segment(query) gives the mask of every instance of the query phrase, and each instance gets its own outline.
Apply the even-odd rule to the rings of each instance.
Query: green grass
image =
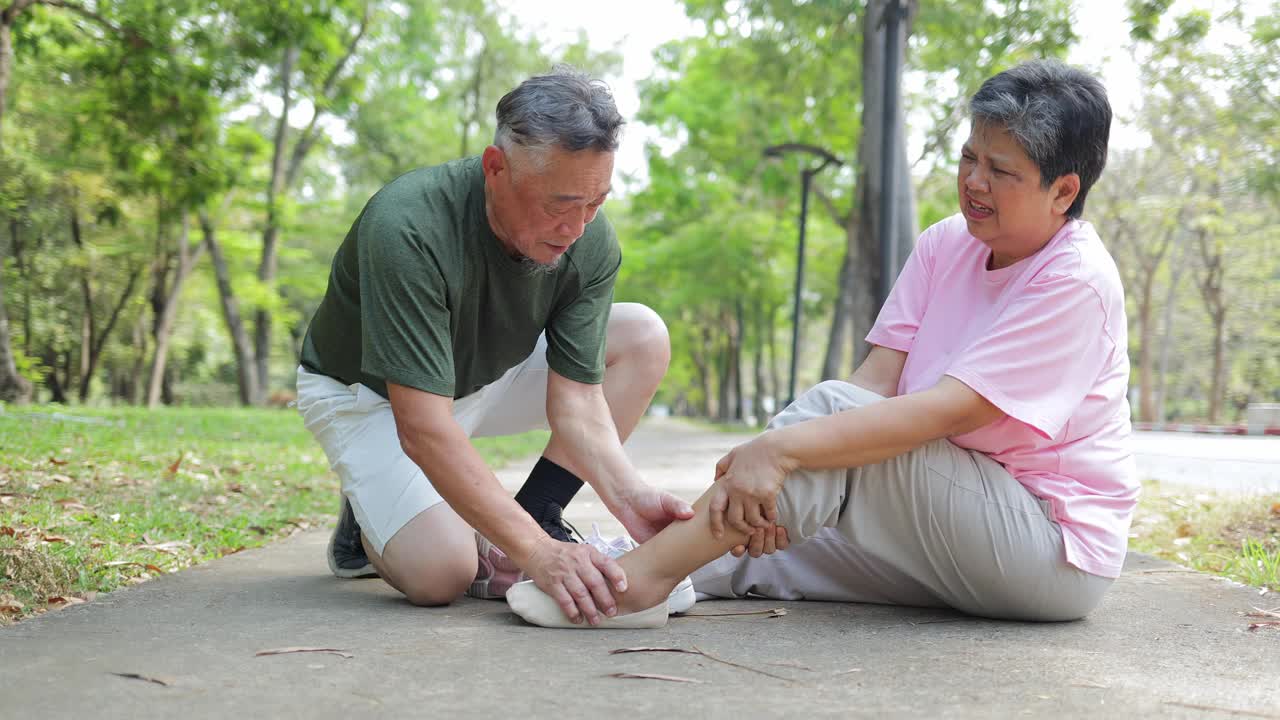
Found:
[[[258,409],[15,408],[0,408],[0,624],[54,606],[84,598],[247,548],[259,546],[310,527],[331,524],[336,516],[338,481],[295,411]],[[517,436],[476,440],[477,447],[492,467],[540,451],[548,433],[535,432]]]
[[[1130,548],[1147,552],[1197,570],[1209,572],[1271,592],[1280,592],[1280,496],[1242,496],[1195,492],[1150,481],[1144,484],[1143,493],[1131,532]]]

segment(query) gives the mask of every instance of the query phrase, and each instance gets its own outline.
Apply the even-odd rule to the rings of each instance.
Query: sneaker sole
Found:
[[[477,534],[478,566],[477,578],[470,586],[465,594],[471,597],[481,599],[504,599],[507,591],[512,585],[527,579],[520,568],[498,548],[484,537]]]
[[[696,593],[692,583],[687,580],[681,583],[669,596],[667,601],[668,609],[671,614],[678,614],[686,612],[693,608],[697,601]]]
[[[337,534],[336,528],[330,538],[327,548],[326,554],[329,568],[334,576],[343,579],[359,579],[380,577],[371,563],[366,563],[363,567],[350,569],[340,567],[337,563],[334,551],[334,546]]]

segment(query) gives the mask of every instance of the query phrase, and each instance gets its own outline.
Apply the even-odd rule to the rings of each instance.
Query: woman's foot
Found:
[[[613,617],[602,617],[598,625],[591,625],[585,621],[575,624],[566,617],[554,600],[540,589],[531,580],[513,584],[506,594],[507,601],[513,612],[531,624],[551,628],[588,629],[651,629],[665,627],[669,613],[664,592],[660,602],[640,611],[634,611],[623,602],[620,596],[618,614]]]

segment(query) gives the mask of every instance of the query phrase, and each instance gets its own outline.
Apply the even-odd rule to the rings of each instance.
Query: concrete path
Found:
[[[1140,475],[1143,479],[1154,479],[1166,483],[1206,488],[1235,493],[1280,493],[1280,436],[1235,436],[1161,432],[1136,432],[1134,436],[1135,457]]]
[[[1280,605],[1257,592],[1140,556],[1131,556],[1126,573],[1093,616],[1079,623],[1040,625],[987,621],[942,611],[862,605],[752,601],[701,603],[694,612],[756,611],[785,606],[787,616],[679,617],[659,631],[551,631],[525,626],[499,603],[465,600],[448,608],[414,609],[378,580],[340,581],[329,577],[322,557],[327,533],[314,530],[268,548],[239,554],[0,630],[0,718],[243,718],[462,717],[615,718],[1058,717],[1280,717],[1280,629],[1247,630],[1249,608]],[[740,438],[666,423],[645,426],[630,447],[648,478],[692,498],[706,485],[713,462]],[[255,657],[258,650],[296,646],[338,648],[351,655],[297,654]],[[667,653],[610,654],[611,650],[635,646],[701,648],[708,656]],[[699,681],[690,683],[608,677],[612,673],[652,673]],[[588,523],[603,512],[583,495],[573,517]],[[166,685],[113,675],[130,672],[162,680]],[[518,469],[503,476],[512,485],[522,478]]]

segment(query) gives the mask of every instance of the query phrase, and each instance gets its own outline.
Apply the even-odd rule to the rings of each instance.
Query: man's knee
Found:
[[[475,579],[477,570],[477,559],[473,551],[470,555],[458,554],[448,558],[433,558],[406,568],[400,568],[396,573],[400,581],[398,588],[412,604],[420,606],[436,606],[449,604],[461,597]]]
[[[613,305],[609,321],[607,349],[610,364],[623,359],[641,362],[664,374],[670,359],[670,342],[667,327],[659,315],[647,306],[637,303],[618,303]]]

